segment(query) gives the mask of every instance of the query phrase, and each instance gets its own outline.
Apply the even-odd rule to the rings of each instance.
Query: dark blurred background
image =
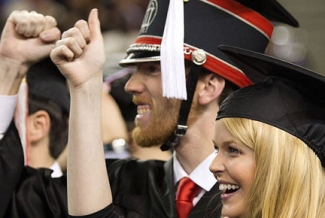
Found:
[[[296,29],[285,26],[281,26],[275,29],[273,36],[273,42],[271,44],[274,50],[272,54],[304,66],[313,70],[321,74],[325,75],[325,0],[277,0],[300,22],[300,28]]]
[[[91,8],[99,8],[99,13],[106,46],[105,48],[108,56],[107,62],[105,68],[105,76],[109,75],[119,70],[117,63],[124,55],[127,48],[134,40],[137,35],[147,5],[149,0],[0,0],[0,26],[2,30],[5,20],[14,9],[20,10],[25,9],[29,11],[34,10],[40,13],[54,16],[58,21],[59,28],[63,31],[71,27],[79,19],[86,19]],[[267,53],[311,69],[325,76],[325,4],[324,0],[277,0],[300,22],[300,28],[294,28],[281,24],[275,23],[275,30],[270,44],[267,50]]]

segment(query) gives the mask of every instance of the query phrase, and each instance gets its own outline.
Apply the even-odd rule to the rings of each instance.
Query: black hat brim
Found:
[[[297,20],[279,3],[275,0],[237,0],[237,1],[246,6],[260,13],[267,18],[272,21],[281,22],[289,25],[295,27],[299,27],[299,24]]]
[[[318,96],[325,99],[324,86],[325,88],[325,80],[323,76],[312,71],[302,67],[271,56],[247,50],[236,47],[225,45],[221,45],[217,47],[226,54],[247,76],[253,83],[261,82],[271,77],[277,77],[282,78],[289,79],[297,84],[303,84],[304,87],[312,92],[323,96]]]

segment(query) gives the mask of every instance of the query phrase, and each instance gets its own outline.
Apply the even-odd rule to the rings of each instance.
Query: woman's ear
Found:
[[[44,110],[40,110],[28,116],[28,130],[27,128],[28,134],[28,138],[30,143],[32,143],[40,140],[49,134],[51,122],[50,123],[50,118],[49,114],[45,111]]]
[[[210,102],[215,101],[215,103],[221,94],[225,86],[225,79],[217,74],[211,73],[207,75],[198,80],[199,91],[198,93],[199,103],[203,105],[209,104]]]

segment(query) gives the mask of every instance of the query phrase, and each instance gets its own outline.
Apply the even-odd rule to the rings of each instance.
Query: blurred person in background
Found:
[[[114,99],[109,93],[109,88],[104,84],[102,91],[102,121],[101,119],[102,125],[102,133],[103,143],[105,154],[105,158],[111,161],[122,158],[126,158],[130,156],[128,149],[128,144],[129,138],[126,124],[124,120],[120,109],[117,103]]]
[[[49,168],[53,170],[52,177],[58,177],[62,176],[62,171],[60,166],[56,160],[65,148],[68,140],[68,122],[70,103],[70,98],[67,85],[65,79],[57,68],[48,57],[32,66],[27,72],[28,98],[27,137],[28,142],[27,149],[28,165],[35,168]]]

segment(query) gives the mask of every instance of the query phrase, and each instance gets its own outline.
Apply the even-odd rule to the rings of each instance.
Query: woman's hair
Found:
[[[280,129],[264,123],[248,119],[240,118],[223,118],[221,120],[226,126],[232,135],[246,145],[254,150],[256,164],[256,168],[254,180],[252,184],[249,200],[249,205],[247,211],[248,217],[253,218],[291,218],[295,217],[304,218],[316,218],[325,217],[325,174],[319,159],[311,149],[306,144],[296,137]]]

